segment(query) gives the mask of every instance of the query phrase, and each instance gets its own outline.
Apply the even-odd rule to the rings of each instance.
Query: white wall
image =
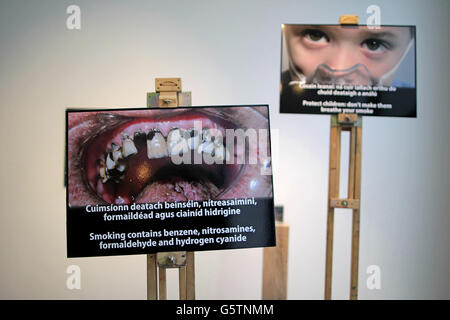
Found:
[[[324,290],[326,211],[328,175],[329,116],[278,114],[281,23],[337,23],[340,14],[359,14],[361,23],[365,23],[367,5],[379,4],[383,24],[417,24],[418,119],[365,117],[363,133],[362,193],[359,294],[361,299],[424,298],[450,298],[450,257],[449,242],[450,212],[449,75],[449,1],[237,1],[233,0],[211,1],[1,1],[0,5],[0,128],[2,147],[0,166],[0,299],[142,299],[146,298],[145,255],[78,259],[66,259],[64,164],[64,110],[68,107],[126,107],[145,106],[145,92],[154,90],[154,77],[182,76],[184,90],[193,92],[193,105],[269,104],[272,128],[279,130],[279,140],[273,142],[276,150],[274,180],[275,202],[285,206],[286,221],[291,225],[288,295],[289,299],[322,299]],[[262,248],[196,253],[197,299],[259,299],[261,295],[262,269]],[[345,212],[337,214],[333,297],[346,299],[349,295],[350,215]],[[81,7],[82,29],[71,32],[65,28],[66,9],[72,3]],[[67,290],[66,285],[66,268],[72,263],[81,267],[82,290]],[[377,264],[381,269],[381,290],[369,290],[366,286],[366,267]],[[170,272],[169,298],[175,298],[176,273]]]

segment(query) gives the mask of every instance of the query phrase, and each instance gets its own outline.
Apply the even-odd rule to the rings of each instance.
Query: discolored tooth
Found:
[[[225,158],[225,149],[222,144],[217,144],[215,145],[214,146],[214,159],[216,159],[216,161],[223,161]]]
[[[185,153],[189,151],[188,141],[187,139],[189,138],[189,134],[186,130],[177,128],[171,129],[168,135],[167,142],[168,151],[169,155],[173,155],[178,154],[180,155]]]
[[[101,178],[103,183],[106,183],[108,180],[108,178],[106,174],[105,161],[103,160],[101,160],[99,164],[99,172],[100,178]]]
[[[134,143],[138,145],[142,142],[143,143],[145,143],[147,134],[141,129],[140,129],[134,133],[134,140],[133,138]]]
[[[201,144],[200,145],[197,150],[198,153],[208,153],[212,155],[214,151],[214,143],[209,141],[210,142],[204,142]]]
[[[202,132],[202,141],[205,142],[212,142],[217,145],[222,144],[223,144],[223,137],[221,133],[218,129],[213,128],[211,129],[203,129]]]
[[[127,134],[123,134],[122,137],[122,154],[124,158],[137,153],[138,152],[136,147],[133,141]]]
[[[107,170],[111,170],[115,168],[116,164],[116,162],[112,160],[111,156],[111,152],[110,154],[109,152],[106,158],[106,166]]]
[[[230,159],[230,155],[228,150],[221,144],[217,145],[215,145],[214,152],[214,157],[216,160],[216,161],[220,163],[224,161],[229,161]]]
[[[153,159],[167,157],[168,155],[167,144],[165,139],[161,132],[158,130],[151,130],[147,135],[147,155],[149,159]]]
[[[182,155],[185,153],[189,152],[189,149],[187,141],[184,139],[182,139],[175,143],[170,144],[168,148],[168,151],[169,155]]]
[[[167,139],[168,142],[173,141],[178,141],[184,138],[190,137],[187,131],[188,130],[177,128],[173,128],[169,131]]]
[[[119,148],[119,150],[115,151],[112,152],[112,157],[115,162],[116,162],[121,159],[122,159],[122,152]]]
[[[122,163],[122,162],[118,164],[116,169],[120,172],[124,172],[126,168],[126,167],[125,163]]]
[[[191,150],[196,150],[198,147],[200,143],[200,134],[198,130],[194,129],[190,129],[189,131],[188,146]]]
[[[207,142],[214,140],[212,139],[213,137],[212,133],[210,129],[203,129],[202,132],[202,141]]]
[[[122,158],[122,152],[120,146],[119,146],[114,143],[112,143],[111,146],[112,152],[111,150],[112,156],[112,161],[113,159],[115,163],[116,162],[120,159]]]

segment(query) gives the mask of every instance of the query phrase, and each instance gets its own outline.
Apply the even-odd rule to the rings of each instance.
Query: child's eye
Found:
[[[384,50],[389,48],[388,44],[384,41],[377,39],[366,39],[368,40],[364,40],[361,45],[362,45],[363,48],[372,52],[381,52]]]
[[[315,42],[322,43],[329,42],[329,38],[325,32],[318,30],[312,29],[308,29],[304,31],[303,31],[302,35],[308,40]]]

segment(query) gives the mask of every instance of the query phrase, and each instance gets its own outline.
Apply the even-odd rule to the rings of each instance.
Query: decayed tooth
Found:
[[[189,152],[189,148],[186,140],[182,139],[184,140],[180,140],[175,144],[168,148],[169,150],[169,154],[172,155],[182,155],[185,153]]]
[[[168,156],[167,145],[166,141],[164,137],[160,131],[156,130],[151,130],[147,135],[147,155],[149,159],[161,158],[166,157]]]
[[[203,129],[202,132],[202,141],[207,142],[212,141],[212,135],[213,137],[211,130],[209,129]]]
[[[187,130],[175,128],[169,132],[167,140],[167,143],[169,155],[173,155],[178,154],[180,155],[185,153],[189,151],[188,142],[187,140],[188,134]]]
[[[123,134],[122,139],[122,154],[124,158],[137,153],[138,152],[136,147],[133,141],[127,134]]]
[[[228,162],[230,160],[230,156],[229,151],[222,145],[224,144],[217,144],[219,145],[215,145],[214,152],[214,157],[216,160],[216,161],[220,163],[224,161],[224,160]]]
[[[173,140],[174,141],[178,141],[182,139],[187,137],[187,131],[183,129],[177,128],[173,128],[169,131],[168,138],[168,142]]]
[[[101,160],[99,164],[99,174],[101,178],[103,183],[106,183],[108,179],[107,175],[106,174],[105,164],[104,160]]]
[[[120,146],[119,146],[114,143],[111,144],[112,154],[112,160],[114,160],[114,162],[118,162],[117,161],[122,158],[122,152]]]
[[[197,150],[198,153],[208,153],[212,155],[214,151],[214,143],[209,141],[201,143]]]
[[[137,142],[141,139],[143,144],[144,142],[145,144],[146,136],[147,136],[145,132],[141,129],[140,129],[134,133],[134,138],[133,140],[135,144],[139,144],[139,142]]]
[[[202,132],[202,141],[205,142],[212,142],[217,145],[222,144],[223,144],[223,137],[221,133],[218,129],[212,128],[214,129],[203,129]]]
[[[190,129],[189,131],[188,146],[191,150],[195,150],[198,148],[200,141],[200,134],[198,130],[194,129]]]
[[[120,163],[118,164],[116,169],[120,172],[124,172],[126,168],[126,165],[124,163]]]
[[[106,166],[107,170],[111,170],[115,168],[116,164],[116,162],[112,160],[111,156],[111,152],[110,154],[109,152],[106,158]]]

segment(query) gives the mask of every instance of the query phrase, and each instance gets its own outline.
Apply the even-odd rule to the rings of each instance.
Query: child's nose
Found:
[[[358,62],[355,55],[354,48],[352,51],[352,48],[348,47],[340,47],[335,49],[328,59],[327,63],[330,68],[337,70],[344,70],[349,68],[353,66],[358,63]]]

